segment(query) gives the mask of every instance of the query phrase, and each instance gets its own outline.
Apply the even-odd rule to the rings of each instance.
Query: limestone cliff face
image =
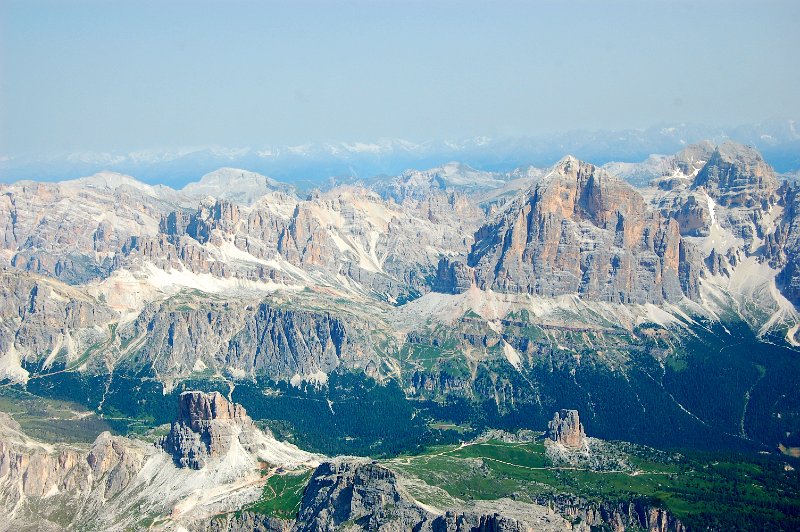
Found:
[[[3,364],[4,369],[0,371],[0,378],[23,379],[24,372],[18,367],[16,376],[11,374],[12,365],[18,365],[24,361],[49,367],[57,360],[62,364],[76,359],[90,346],[105,339],[106,333],[103,328],[117,315],[100,301],[78,290],[57,281],[11,269],[0,268],[0,357],[16,357],[16,362]]]
[[[787,184],[782,186],[779,192],[784,209],[782,219],[774,231],[766,236],[764,243],[764,253],[771,266],[780,270],[777,279],[777,283],[783,294],[796,305],[800,305],[800,188],[795,184],[791,185]]]
[[[749,207],[759,206],[766,208],[771,197],[779,186],[773,171],[754,148],[727,141],[717,147],[694,181],[693,188],[704,187],[707,191],[720,205],[728,207]]]
[[[554,508],[560,513],[572,521],[579,520],[592,530],[596,528],[618,532],[625,532],[629,530],[644,530],[648,532],[688,532],[687,527],[669,511],[662,508],[655,507],[644,501],[638,500],[616,503],[600,503],[592,502],[576,497],[559,495],[553,498],[543,499],[540,502]]]
[[[586,437],[583,426],[580,422],[579,415],[577,410],[571,410],[563,409],[555,413],[553,420],[548,423],[548,437],[553,441],[570,448],[579,448],[584,445]]]
[[[152,235],[156,233],[160,217],[173,208],[178,199],[175,192],[165,187],[151,187],[126,176],[109,173],[102,173],[91,177],[59,183],[39,183],[25,182],[0,186],[0,262],[24,270],[54,277],[71,284],[76,284],[107,275],[112,267],[113,257],[127,239],[134,235]]]
[[[227,303],[195,299],[192,306],[175,306],[169,302],[145,308],[136,321],[119,332],[124,343],[141,337],[144,343],[136,356],[125,363],[152,367],[158,374],[177,375],[189,373],[199,366],[210,367],[239,374],[264,374],[279,380],[296,375],[310,375],[321,371],[327,373],[340,366],[353,368],[364,367],[377,356],[369,332],[370,326],[361,319],[343,312],[335,314],[330,312],[283,308],[264,301]]]
[[[315,471],[304,493],[294,530],[298,532],[316,532],[340,530],[360,531],[364,530],[438,532],[496,531],[517,532],[550,532],[572,529],[571,525],[562,517],[543,506],[527,504],[506,500],[477,503],[467,508],[453,508],[439,515],[418,503],[403,487],[397,475],[392,471],[374,462],[358,458],[340,457],[320,465]]]
[[[22,518],[21,512],[25,511],[27,501],[48,500],[50,504],[36,505],[40,514],[32,518],[42,525],[59,523],[66,524],[64,515],[60,515],[60,508],[66,499],[73,508],[66,521],[76,521],[93,518],[93,511],[106,500],[114,497],[129,486],[144,465],[146,454],[140,446],[133,445],[126,438],[116,437],[107,432],[100,434],[88,450],[65,446],[57,448],[31,440],[21,432],[18,424],[4,413],[0,413],[0,508],[13,509],[8,517],[13,523],[15,518]]]
[[[344,187],[325,193],[312,193],[305,201],[285,194],[271,193],[247,208],[222,200],[201,203],[196,211],[177,210],[161,217],[157,236],[130,237],[123,247],[123,254],[114,260],[114,268],[124,267],[140,256],[163,269],[185,268],[195,273],[210,273],[218,277],[291,282],[309,281],[303,274],[291,276],[280,264],[289,263],[301,271],[320,275],[338,284],[343,278],[354,281],[359,289],[382,296],[390,301],[427,290],[426,278],[431,275],[441,254],[464,254],[472,241],[472,234],[482,219],[482,212],[463,196],[455,193],[435,192],[422,198],[407,198],[400,204],[382,198],[374,192],[358,187]]]
[[[90,469],[87,463],[83,460],[80,451],[64,449],[56,453],[49,453],[47,447],[27,446],[21,438],[15,441],[14,436],[19,433],[20,426],[4,413],[0,413],[0,423],[3,436],[0,440],[0,478],[9,489],[3,492],[3,503],[12,505],[25,497],[43,497],[48,494],[62,490],[85,489],[88,484],[86,479]]]
[[[546,296],[576,294],[587,299],[627,303],[658,303],[677,300],[684,296],[696,297],[696,274],[688,268],[691,251],[680,235],[678,223],[648,209],[642,196],[633,188],[595,166],[567,157],[557,164],[546,177],[476,233],[476,240],[468,259],[468,265],[474,268],[477,283],[480,288],[509,292],[523,292]]]
[[[433,290],[438,292],[456,294],[465,292],[475,285],[475,281],[473,269],[468,267],[461,261],[442,258],[437,265],[437,269],[436,276],[433,282]]]
[[[177,466],[195,469],[202,469],[210,459],[221,457],[232,450],[237,452],[235,445],[247,448],[252,442],[252,434],[255,429],[253,424],[242,405],[229,402],[218,392],[208,394],[196,391],[190,391],[180,394],[178,419],[174,422],[168,435],[162,440],[161,445],[174,459]]]
[[[159,224],[159,231],[164,234],[174,239],[186,234],[202,244],[208,241],[213,230],[217,229],[228,233],[234,231],[241,215],[239,207],[234,203],[219,199],[211,203],[200,202],[196,212],[174,211],[162,217]]]

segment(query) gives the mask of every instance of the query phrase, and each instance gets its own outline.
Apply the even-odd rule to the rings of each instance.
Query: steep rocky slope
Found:
[[[225,170],[179,192],[111,174],[56,184],[21,183],[0,188],[0,379],[42,394],[81,402],[114,423],[151,427],[167,420],[156,409],[191,382],[241,398],[258,422],[220,395],[181,395],[179,414],[158,446],[105,434],[90,446],[42,445],[5,418],[0,452],[0,497],[17,525],[34,515],[55,527],[191,526],[198,528],[249,526],[326,530],[334,527],[448,530],[563,526],[562,517],[520,500],[432,509],[414,499],[402,474],[365,459],[337,459],[315,470],[296,525],[264,520],[253,513],[232,514],[257,500],[274,465],[290,469],[316,459],[261,432],[256,423],[268,419],[281,434],[298,438],[298,428],[330,433],[329,438],[366,454],[393,452],[485,428],[543,428],[559,407],[581,408],[583,422],[608,437],[685,446],[713,441],[723,449],[797,448],[799,435],[796,356],[800,283],[800,201],[797,186],[779,182],[757,152],[745,146],[701,144],[649,165],[652,185],[636,190],[607,171],[569,156],[544,173],[532,168],[502,176],[453,165],[360,186],[340,186],[301,198],[288,188],[257,175]],[[569,499],[558,511],[584,523],[633,523],[660,530],[679,526],[667,516],[635,502],[601,506]],[[553,437],[565,446],[584,450],[582,423],[568,411],[553,421]],[[392,419],[380,419],[367,397],[391,402]],[[218,513],[227,516],[215,523],[198,518]]]
[[[588,530],[595,525],[621,531],[636,525],[652,530],[681,532],[685,528],[667,511],[638,502],[629,504],[599,503],[572,497],[543,498],[537,503],[508,499],[461,501],[454,499],[446,509],[435,508],[417,501],[409,489],[441,490],[409,475],[396,472],[391,464],[355,457],[340,457],[318,463],[319,458],[280,441],[256,428],[241,405],[230,403],[219,394],[192,391],[181,394],[177,418],[168,434],[154,446],[133,439],[101,434],[88,448],[46,445],[27,437],[9,416],[0,413],[0,507],[8,514],[0,530],[38,529],[43,530],[137,530],[142,529],[215,531],[262,530],[269,531],[392,530],[451,532],[483,530],[532,531]],[[252,510],[260,494],[282,497],[267,484],[273,477],[311,470],[292,519],[278,518]]]
[[[546,421],[562,392],[585,395],[581,384],[627,390],[631,402],[643,395],[634,389],[653,379],[658,409],[676,410],[690,426],[702,418],[684,404],[692,387],[670,388],[669,370],[683,366],[684,347],[708,322],[729,325],[744,319],[759,337],[777,334],[796,344],[797,323],[796,190],[787,184],[780,185],[758,154],[746,146],[700,144],[668,158],[650,187],[638,190],[593,165],[567,157],[545,173],[529,168],[502,176],[453,165],[356,186],[344,185],[299,198],[290,190],[259,176],[224,170],[185,192],[147,186],[125,177],[104,174],[83,180],[44,185],[22,183],[4,187],[0,224],[4,228],[0,346],[0,373],[8,380],[24,382],[31,377],[40,391],[60,386],[61,379],[93,379],[100,393],[69,396],[103,409],[105,394],[119,394],[124,379],[156,381],[167,393],[184,378],[275,386],[285,382],[299,390],[308,383],[323,391],[330,374],[352,371],[381,383],[396,381],[407,398],[439,401],[451,397],[495,406],[493,415],[506,416],[525,408],[535,409],[536,422]],[[746,427],[758,387],[737,391],[736,408],[724,421]],[[792,434],[791,415],[771,418]],[[57,261],[79,255],[66,270]],[[47,268],[22,259],[31,255]]]
[[[156,233],[161,216],[187,200],[168,187],[145,185],[130,177],[111,173],[101,173],[91,177],[57,183],[22,182],[10,185],[0,185],[0,256],[3,264],[57,278],[72,284],[77,284],[108,275],[113,267],[113,259],[130,236],[151,235]]]
[[[27,437],[13,420],[4,414],[0,415],[0,503],[8,518],[0,528],[11,530],[27,525],[57,529],[109,530],[140,529],[155,525],[162,527],[177,523],[192,526],[222,512],[235,510],[258,498],[265,473],[278,468],[314,467],[317,457],[294,446],[279,441],[257,429],[241,407],[230,404],[219,395],[208,395],[197,392],[181,395],[180,416],[163,445],[165,451],[139,440],[101,434],[89,448],[45,445]]]
[[[595,166],[568,157],[559,162],[543,179],[500,212],[476,233],[476,241],[471,250],[467,262],[474,270],[475,282],[481,288],[513,293],[520,292],[549,297],[565,294],[576,294],[585,299],[629,303],[676,301],[685,296],[697,298],[697,272],[691,250],[683,241],[675,222],[649,210],[643,198],[635,189]]]

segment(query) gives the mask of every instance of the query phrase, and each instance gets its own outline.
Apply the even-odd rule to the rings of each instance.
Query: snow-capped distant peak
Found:
[[[204,175],[197,183],[191,183],[184,188],[189,188],[193,186],[235,185],[251,183],[264,184],[268,186],[279,186],[278,181],[258,173],[241,169],[224,167]]]
[[[221,168],[213,172],[204,175],[198,182],[190,183],[183,188],[182,192],[187,195],[193,197],[205,198],[209,196],[216,198],[226,199],[249,206],[262,196],[277,190],[286,191],[290,190],[290,186],[258,173],[236,168]]]
[[[408,184],[421,184],[425,182],[435,181],[439,181],[447,186],[472,188],[477,187],[481,188],[486,187],[492,188],[505,182],[499,175],[492,172],[477,170],[464,163],[454,162],[450,162],[441,166],[424,171],[410,170],[403,173],[402,177]]]
[[[141,182],[131,176],[115,172],[106,171],[102,171],[89,176],[73,180],[61,181],[60,184],[67,185],[72,183],[90,187],[100,188],[115,189],[121,186],[129,186],[140,190],[149,192],[152,188],[151,186]]]

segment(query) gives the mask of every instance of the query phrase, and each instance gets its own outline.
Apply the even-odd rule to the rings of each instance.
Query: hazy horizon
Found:
[[[4,0],[0,5],[0,156],[65,152],[127,152],[195,146],[263,146],[402,138],[417,142],[487,136],[499,138],[600,130],[642,129],[659,123],[698,123],[726,127],[800,115],[800,72],[795,65],[794,26],[800,12],[797,2],[630,2],[462,2],[370,1],[273,3],[239,2],[73,2]]]

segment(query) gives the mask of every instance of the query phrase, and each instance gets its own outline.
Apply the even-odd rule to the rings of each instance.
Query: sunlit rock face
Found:
[[[548,423],[548,438],[567,447],[574,448],[579,448],[583,446],[586,438],[583,425],[580,422],[578,411],[574,410],[561,409],[560,411],[555,413],[553,420]]]
[[[766,203],[778,187],[778,182],[772,169],[754,148],[731,142],[726,142],[717,147],[704,167],[699,172],[694,182],[694,188],[702,186],[720,205],[728,207],[748,207],[761,206],[766,209]]]
[[[256,430],[245,410],[241,405],[228,402],[219,392],[207,393],[191,391],[182,393],[180,398],[178,419],[172,425],[170,432],[163,440],[162,447],[173,456],[177,466],[200,469],[212,458],[223,456],[229,452],[235,444],[247,445],[252,443],[247,434]]]
[[[678,223],[648,208],[642,196],[634,188],[599,168],[567,156],[553,168],[550,173],[478,231],[468,262],[474,269],[477,284],[480,288],[506,292],[518,292],[544,296],[576,294],[585,299],[625,303],[659,303],[697,296],[697,272],[692,268],[693,260],[691,250],[681,237]]]

